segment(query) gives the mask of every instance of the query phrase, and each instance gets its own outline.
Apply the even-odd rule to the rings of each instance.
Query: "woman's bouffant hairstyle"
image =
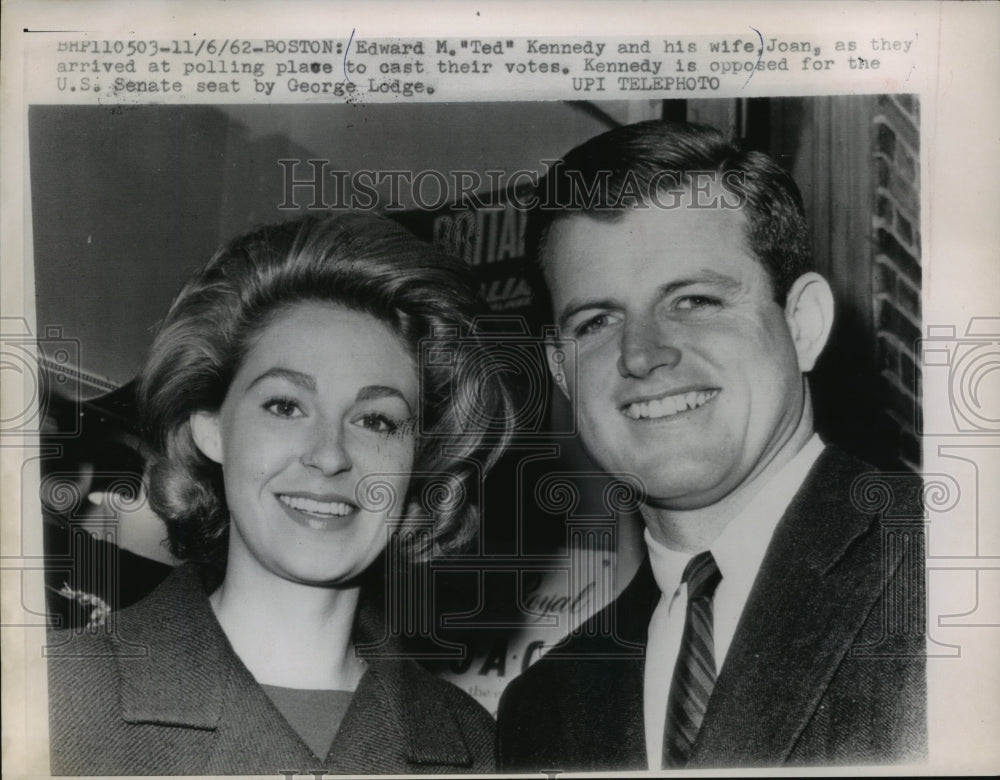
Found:
[[[512,433],[512,404],[500,372],[488,366],[488,352],[479,345],[472,324],[481,307],[463,264],[446,256],[386,218],[370,213],[347,212],[324,218],[312,216],[256,230],[225,245],[180,291],[161,325],[140,378],[138,396],[147,440],[153,451],[147,477],[151,507],[167,524],[170,548],[178,559],[225,567],[229,523],[221,467],[201,453],[191,436],[190,417],[196,411],[218,411],[233,379],[258,334],[283,310],[300,302],[329,302],[371,315],[388,324],[410,348],[420,375],[419,432],[414,471],[405,506],[433,494],[435,509],[421,513],[434,518],[430,543],[414,553],[420,557],[461,548],[476,534],[479,516],[476,504],[463,498],[479,494],[471,483],[496,462]],[[423,352],[451,356],[447,359],[421,359],[421,340],[435,338],[423,344]]]

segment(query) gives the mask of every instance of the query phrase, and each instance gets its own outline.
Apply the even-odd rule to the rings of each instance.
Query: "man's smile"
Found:
[[[658,419],[672,416],[699,408],[710,401],[719,394],[720,390],[716,388],[706,390],[681,392],[664,395],[656,398],[628,403],[621,407],[622,413],[633,420],[646,419]]]

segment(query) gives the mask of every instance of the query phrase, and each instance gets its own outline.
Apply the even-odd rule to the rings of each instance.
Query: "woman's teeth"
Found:
[[[352,509],[351,505],[343,502],[322,502],[307,498],[283,495],[279,495],[279,500],[286,505],[293,509],[320,517],[342,517],[350,513]]]

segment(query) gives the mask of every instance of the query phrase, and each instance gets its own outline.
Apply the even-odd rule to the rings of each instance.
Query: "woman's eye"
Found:
[[[285,418],[294,418],[303,416],[304,414],[298,403],[292,399],[286,398],[276,398],[268,401],[264,404],[263,408],[275,416]]]
[[[400,423],[382,414],[376,413],[368,413],[359,418],[356,424],[365,429],[380,433],[391,434],[396,432],[400,427]]]

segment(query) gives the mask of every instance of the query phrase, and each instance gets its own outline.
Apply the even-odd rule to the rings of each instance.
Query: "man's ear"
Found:
[[[545,345],[546,357],[549,370],[555,383],[559,388],[565,397],[569,399],[569,390],[566,376],[565,361],[565,352],[561,345],[554,341],[550,340],[546,340]]]
[[[787,296],[785,310],[785,315],[798,356],[799,369],[804,373],[811,371],[827,343],[832,328],[834,315],[834,301],[832,291],[826,279],[818,273],[808,272],[799,277],[793,284]]]
[[[190,415],[189,422],[193,440],[200,451],[211,460],[222,465],[223,459],[223,452],[218,415],[204,411],[198,411]]]

